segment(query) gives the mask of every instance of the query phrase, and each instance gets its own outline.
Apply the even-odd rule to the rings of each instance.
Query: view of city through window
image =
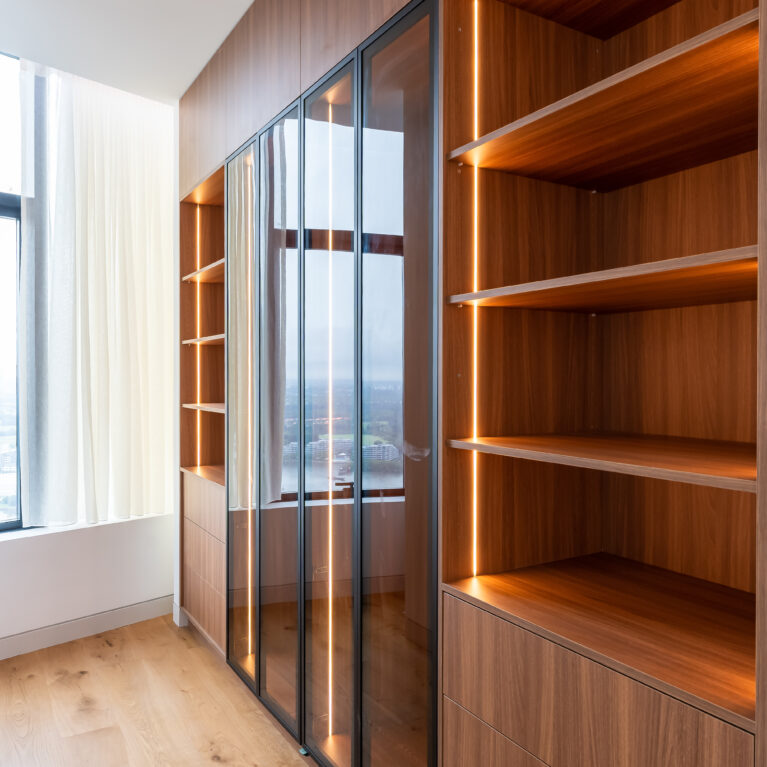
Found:
[[[17,520],[17,436],[16,393],[16,315],[17,223],[15,219],[0,218],[0,329],[0,424],[0,524]]]

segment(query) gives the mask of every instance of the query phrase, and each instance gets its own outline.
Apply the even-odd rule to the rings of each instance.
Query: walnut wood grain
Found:
[[[756,450],[754,444],[638,435],[614,435],[581,434],[577,435],[536,435],[513,437],[481,437],[477,439],[448,439],[449,446],[465,450],[474,450],[509,457],[681,482],[756,493]]]
[[[462,162],[603,191],[616,188],[743,152],[756,147],[758,114],[758,34],[757,11],[752,11],[514,122],[451,152],[450,158]]]
[[[755,706],[755,601],[753,595],[603,553],[492,575],[483,575],[446,585],[446,590],[534,632],[562,643],[619,671],[697,705],[712,704],[717,714],[753,731]]]
[[[757,247],[751,246],[717,253],[695,255],[571,276],[450,296],[452,304],[472,303],[484,307],[515,307],[590,312],[620,312],[756,299],[757,275]]]
[[[754,738],[751,734],[575,652],[468,603],[465,593],[459,599],[446,592],[443,599],[444,633],[443,687],[444,694],[547,764],[574,767],[748,767],[753,765]],[[729,718],[736,718],[748,725],[748,720],[729,713]]]
[[[503,0],[517,7],[597,38],[608,39],[671,6],[680,0],[581,0],[577,2],[570,0]]]
[[[443,729],[442,751],[443,757],[443,767],[474,767],[478,765],[485,767],[546,767],[546,765],[445,696],[442,703]]]

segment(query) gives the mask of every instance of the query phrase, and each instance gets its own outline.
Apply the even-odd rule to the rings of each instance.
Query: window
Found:
[[[18,60],[0,54],[0,114],[4,115],[0,123],[0,530],[21,526],[21,519],[18,486],[17,369],[17,309],[20,230],[21,148],[20,80]]]

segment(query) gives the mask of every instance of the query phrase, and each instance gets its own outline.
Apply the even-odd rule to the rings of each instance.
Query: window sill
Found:
[[[43,527],[33,527],[9,530],[0,533],[0,547],[6,542],[21,539],[60,534],[113,525],[136,523],[168,515],[172,516],[172,512],[164,514],[156,514],[131,517],[126,519],[110,520],[94,523],[88,523],[82,522],[66,525]]]

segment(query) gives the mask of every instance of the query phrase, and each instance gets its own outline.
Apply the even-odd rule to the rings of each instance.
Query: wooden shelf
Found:
[[[573,435],[539,435],[448,440],[448,445],[452,447],[515,458],[714,487],[752,493],[756,493],[756,449],[754,444],[690,439],[656,436],[607,434],[577,434]]]
[[[448,157],[469,164],[601,191],[607,191],[757,148],[758,124],[758,8],[503,127],[453,151]]]
[[[684,700],[754,732],[755,688],[755,597],[751,594],[606,554],[596,554],[495,575],[484,575],[444,585],[445,590],[534,632]]]
[[[223,414],[225,413],[225,403],[185,403],[181,406],[185,408],[207,412]]]
[[[449,300],[453,304],[475,303],[484,307],[504,307],[589,312],[621,312],[750,300],[757,299],[757,246],[741,248],[647,263],[451,296]]]
[[[181,281],[185,282],[218,283],[224,284],[225,279],[225,259],[222,258],[202,268],[184,276]]]
[[[225,342],[225,334],[221,333],[221,334],[212,335],[204,337],[183,340],[181,344],[188,345],[223,345]]]
[[[214,483],[218,485],[225,486],[225,467],[222,465],[210,465],[206,466],[201,466],[181,467],[181,471],[201,478]]]
[[[503,0],[508,3],[529,12],[556,22],[589,35],[604,39],[608,39],[673,5],[680,0],[581,0],[577,2],[564,2],[560,0]]]

